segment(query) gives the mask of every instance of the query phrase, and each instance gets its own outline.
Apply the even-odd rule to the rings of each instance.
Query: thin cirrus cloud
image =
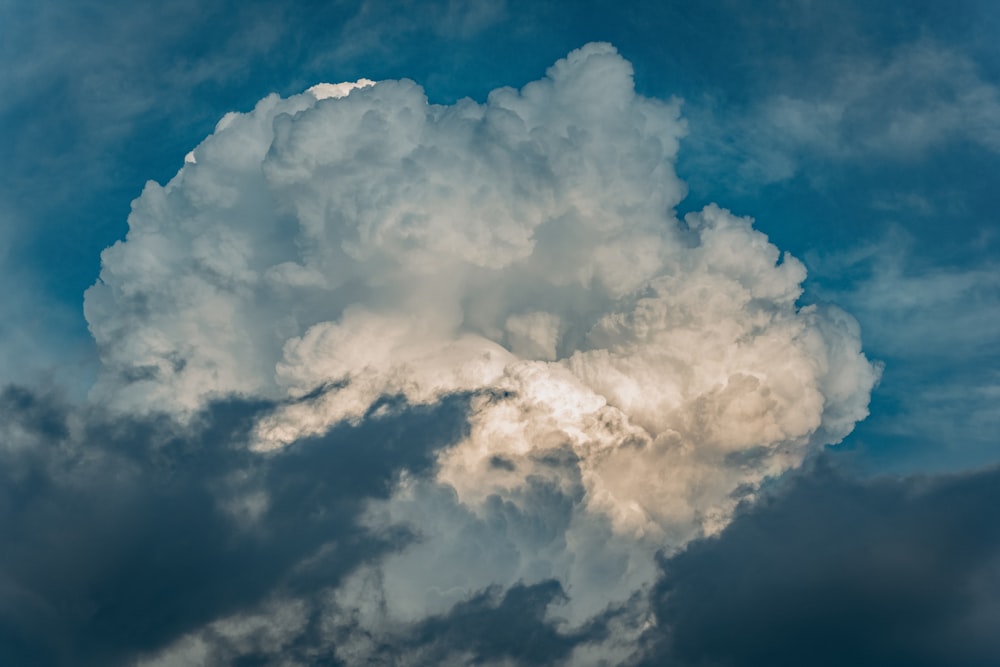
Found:
[[[812,450],[842,440],[864,416],[879,369],[863,356],[857,322],[836,307],[799,304],[805,268],[742,219],[713,204],[678,220],[673,210],[686,192],[673,167],[685,127],[676,103],[641,97],[634,92],[631,66],[609,44],[589,44],[554,64],[545,77],[520,89],[495,89],[484,104],[430,105],[421,87],[408,80],[319,87],[288,98],[267,96],[250,113],[228,113],[165,187],[150,182],[132,207],[128,237],[103,253],[101,279],[86,294],[85,312],[104,364],[93,398],[134,419],[169,419],[193,429],[206,409],[234,394],[270,402],[245,431],[249,456],[268,461],[336,429],[365,427],[394,413],[386,398],[431,411],[456,396],[468,397],[464,432],[434,450],[434,465],[416,474],[385,461],[398,474],[390,489],[368,495],[352,521],[367,536],[386,535],[403,526],[413,539],[353,565],[341,580],[320,582],[324,592],[309,614],[293,590],[274,594],[271,610],[232,607],[179,632],[163,659],[205,651],[209,637],[237,637],[257,613],[287,620],[289,637],[324,629],[339,660],[354,663],[376,658],[384,648],[448,636],[446,618],[502,618],[517,600],[528,600],[560,655],[576,664],[626,658],[650,615],[632,606],[657,578],[656,553],[723,530],[739,500],[751,499],[763,480],[799,465]],[[277,499],[264,483],[238,516],[251,530]]]
[[[1000,325],[1000,274],[992,260],[936,267],[915,253],[913,237],[897,228],[880,240],[848,252],[812,257],[810,263],[820,276],[851,276],[850,286],[814,284],[815,295],[842,304],[865,323],[866,346],[886,362],[879,392],[897,411],[895,415],[877,414],[865,427],[879,433],[882,448],[894,439],[908,448],[909,460],[902,465],[931,461],[936,469],[958,469],[992,462],[995,449],[997,380],[995,365],[1000,350],[994,333]]]
[[[779,182],[795,177],[808,159],[833,164],[849,161],[885,161],[893,165],[922,158],[926,153],[963,142],[996,154],[1000,151],[1000,90],[972,59],[950,47],[925,39],[899,45],[888,54],[843,55],[833,63],[818,63],[811,82],[777,80],[762,87],[757,100],[734,116],[708,102],[694,108],[701,135],[695,140],[712,146],[694,158],[702,166],[725,165],[717,168],[731,169],[737,160],[739,174],[751,184]]]

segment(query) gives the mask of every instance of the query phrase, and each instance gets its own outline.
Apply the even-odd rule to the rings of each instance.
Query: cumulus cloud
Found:
[[[128,238],[104,252],[101,279],[86,294],[85,311],[105,367],[93,397],[127,413],[167,412],[184,422],[220,398],[236,394],[277,402],[248,432],[251,447],[264,457],[344,424],[361,427],[381,414],[386,395],[430,409],[454,395],[470,396],[467,433],[437,453],[432,475],[400,477],[389,495],[369,500],[359,520],[371,535],[404,524],[417,538],[405,548],[367,561],[330,590],[318,622],[337,642],[338,659],[359,663],[465,605],[502,609],[514,591],[549,591],[539,612],[576,664],[620,657],[621,645],[570,639],[644,590],[656,577],[655,553],[723,529],[739,499],[751,497],[760,482],[799,464],[812,448],[841,440],[865,414],[877,371],[861,352],[857,322],[835,307],[799,304],[805,267],[773,246],[751,222],[713,204],[679,220],[673,210],[685,193],[673,167],[684,128],[677,103],[645,98],[634,92],[631,66],[608,44],[592,44],[571,53],[523,89],[500,88],[481,103],[430,104],[419,85],[405,80],[317,86],[292,98],[266,97],[249,113],[228,113],[165,187],[150,182],[133,205]],[[645,620],[637,613],[608,636],[636,636]]]

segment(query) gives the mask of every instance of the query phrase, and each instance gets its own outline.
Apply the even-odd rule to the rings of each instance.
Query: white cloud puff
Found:
[[[374,531],[390,523],[408,523],[422,540],[366,569],[334,594],[335,605],[375,634],[437,612],[490,585],[558,579],[569,595],[560,617],[570,626],[635,593],[655,577],[654,554],[723,527],[738,497],[746,497],[763,479],[799,464],[809,447],[841,440],[864,416],[877,372],[861,353],[858,326],[836,308],[798,305],[805,270],[744,219],[713,205],[679,220],[673,210],[685,192],[672,167],[685,129],[677,105],[636,95],[630,65],[608,44],[590,44],[558,61],[539,82],[492,91],[485,103],[429,104],[421,87],[407,80],[317,86],[288,100],[270,95],[247,114],[228,114],[165,187],[150,183],[133,205],[128,238],[104,252],[101,279],[86,295],[86,315],[105,362],[95,396],[125,410],[169,410],[182,415],[214,396],[236,393],[273,397],[302,396],[323,385],[340,387],[308,402],[295,403],[258,425],[258,448],[276,447],[340,421],[362,419],[382,395],[398,394],[415,403],[431,403],[454,391],[478,392],[466,438],[441,453],[435,479],[403,479],[391,500],[371,505],[366,519]]]

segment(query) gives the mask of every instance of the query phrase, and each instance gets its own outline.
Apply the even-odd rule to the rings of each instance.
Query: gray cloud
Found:
[[[223,616],[265,608],[274,598],[293,597],[310,605],[321,590],[334,585],[361,563],[404,545],[414,537],[404,527],[385,526],[374,532],[356,522],[366,500],[385,496],[402,470],[418,476],[430,468],[435,450],[463,436],[468,397],[457,397],[418,409],[392,397],[379,402],[379,414],[357,426],[341,425],[265,458],[247,450],[252,423],[275,404],[240,400],[212,403],[184,427],[166,417],[112,418],[93,408],[72,408],[54,397],[11,386],[0,394],[0,527],[6,546],[0,553],[0,662],[15,665],[125,665]]]
[[[1000,645],[995,630],[1000,619],[1000,528],[992,515],[1000,499],[1000,469],[951,476],[855,481],[821,465],[786,482],[785,489],[741,514],[716,538],[693,543],[681,554],[662,561],[663,575],[654,595],[658,627],[648,634],[654,645],[643,664],[702,665],[737,667],[756,665],[881,665],[985,667],[1000,661]]]
[[[409,522],[374,527],[362,518],[366,504],[388,498],[401,473],[429,480],[435,454],[467,433],[468,397],[457,396],[424,408],[386,397],[358,426],[342,425],[266,456],[247,451],[253,424],[276,404],[243,400],[212,402],[186,426],[162,417],[124,418],[70,405],[52,396],[10,386],[0,396],[3,423],[0,441],[0,524],[7,546],[0,554],[0,661],[36,665],[211,664],[215,665],[348,664],[526,665],[624,663],[692,665],[992,665],[1000,655],[994,629],[1000,617],[1000,533],[992,519],[1000,477],[996,469],[947,477],[857,482],[821,465],[792,477],[752,507],[745,507],[725,530],[661,561],[662,575],[650,593],[655,626],[638,639],[613,644],[644,619],[645,595],[606,609],[581,625],[569,626],[559,620],[571,592],[553,578],[475,591],[441,613],[383,629],[377,637],[335,597],[347,577],[424,539]],[[535,480],[532,505],[550,507],[573,502],[543,480]],[[523,510],[498,498],[486,524],[524,522]],[[546,532],[534,517],[522,529]]]

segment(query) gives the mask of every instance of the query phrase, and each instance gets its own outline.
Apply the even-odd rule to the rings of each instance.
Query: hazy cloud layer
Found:
[[[433,476],[401,479],[389,497],[367,503],[361,522],[375,535],[391,525],[406,525],[420,538],[405,549],[365,563],[330,592],[322,623],[337,637],[338,658],[361,663],[483,591],[555,583],[565,595],[547,607],[547,619],[569,638],[645,590],[656,576],[655,553],[722,529],[739,499],[750,498],[761,481],[799,464],[811,448],[841,440],[864,415],[877,371],[861,353],[858,326],[837,308],[798,304],[806,270],[743,219],[713,205],[678,220],[672,210],[685,193],[672,168],[684,127],[676,105],[635,95],[631,67],[609,44],[590,44],[554,64],[545,77],[520,89],[495,89],[483,105],[464,98],[452,106],[429,105],[421,88],[409,80],[318,86],[292,98],[265,97],[250,114],[228,113],[165,187],[151,182],[133,205],[128,238],[104,252],[101,279],[86,295],[86,314],[105,366],[94,396],[129,414],[165,410],[185,421],[211,400],[237,393],[282,403],[256,421],[249,438],[261,455],[344,423],[364,427],[383,395],[401,395],[409,404],[433,406],[452,394],[471,394],[468,435],[438,454]],[[573,664],[619,659],[645,620],[636,613],[610,635],[616,641],[573,648]],[[171,650],[194,651],[191,637]]]

